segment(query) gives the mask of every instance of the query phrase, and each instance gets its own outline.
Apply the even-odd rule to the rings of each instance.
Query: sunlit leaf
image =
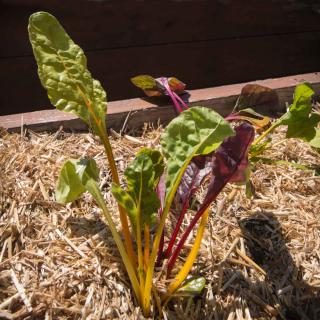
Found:
[[[128,212],[130,220],[133,225],[136,225],[137,215],[140,214],[142,227],[145,223],[152,226],[156,222],[158,210],[160,206],[160,202],[155,190],[164,169],[163,159],[159,151],[147,148],[143,148],[136,156],[132,163],[130,163],[125,172],[125,176],[127,181],[127,189],[125,190],[113,183],[111,191],[120,205]]]
[[[314,93],[311,87],[308,83],[304,83],[299,85],[295,88],[294,99],[293,103],[290,107],[288,112],[285,114],[280,123],[282,125],[288,125],[286,136],[288,138],[299,138],[306,141],[310,141],[315,137],[316,133],[316,127],[320,120],[320,115],[316,113],[312,113],[312,106],[311,99]]]
[[[131,78],[132,83],[138,87],[143,90],[155,90],[157,89],[156,80],[152,77],[148,75],[141,75],[139,76],[138,76]]]
[[[176,191],[185,170],[192,159],[198,155],[205,155],[215,151],[226,137],[233,135],[234,132],[227,121],[226,121],[217,113],[207,108],[199,107],[194,107],[182,113],[169,124],[162,135],[160,140],[164,155],[167,160],[167,175],[166,179],[167,197],[172,196],[171,193]]]
[[[309,141],[309,144],[314,148],[320,149],[320,129],[318,129],[317,128],[316,133],[312,140]]]
[[[28,30],[31,44],[38,66],[38,73],[42,84],[47,91],[50,101],[57,109],[78,115],[84,122],[92,128],[94,132],[100,136],[105,133],[106,98],[106,94],[99,81],[93,79],[87,68],[87,60],[81,48],[75,44],[54,16],[45,12],[37,12],[30,16]]]
[[[74,201],[80,197],[82,193],[86,191],[86,183],[91,179],[97,182],[99,175],[99,171],[94,160],[92,159],[89,160],[83,159],[79,160],[69,160],[65,162],[60,172],[60,173],[56,190],[56,200],[61,203],[65,203]]]
[[[175,295],[182,296],[193,296],[200,295],[203,290],[205,286],[206,281],[204,277],[197,277],[186,281],[184,285],[179,288],[176,292]]]

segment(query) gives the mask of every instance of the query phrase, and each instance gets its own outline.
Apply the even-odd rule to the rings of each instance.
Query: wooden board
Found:
[[[0,20],[1,40],[0,57],[31,55],[27,32],[28,16],[37,11],[46,11],[55,15],[74,39],[78,43],[87,51],[124,47],[144,46],[226,39],[234,39],[303,32],[320,31],[318,7],[319,2],[315,0],[244,0],[238,1],[222,0],[200,1],[125,1],[55,0],[0,0]]]
[[[175,116],[172,105],[168,104],[168,101],[156,99],[141,99],[137,98],[125,100],[110,102],[108,108],[107,124],[109,129],[121,130],[126,121],[129,128],[141,128],[144,123],[160,123],[165,124]],[[66,130],[85,130],[87,129],[83,122],[73,115],[61,112],[54,109],[4,116],[0,116],[0,127],[3,127],[10,131],[20,131],[22,126],[26,126],[35,131],[48,131],[57,130],[61,125]],[[225,116],[231,112],[241,91],[244,83],[190,91],[189,106],[205,106],[211,108]],[[286,102],[292,101],[292,97],[295,86],[300,83],[306,81],[312,84],[313,90],[320,90],[319,72],[318,73],[304,74],[294,76],[263,80],[254,82],[271,88],[277,91],[280,103],[283,107]]]
[[[83,47],[88,57],[89,69],[106,89],[109,101],[144,96],[141,92],[130,83],[130,77],[140,74],[151,74],[155,76],[176,76],[187,83],[187,89],[195,89],[315,71],[319,66],[320,38],[320,5],[318,1],[308,0],[254,0],[232,1],[228,0],[148,2],[144,1],[48,0],[0,0],[0,25],[1,35],[0,58],[0,115],[48,109],[50,104],[37,76],[35,63],[28,38],[27,29],[28,18],[31,13],[41,10],[49,11],[57,16],[73,39]]]
[[[320,32],[314,33],[274,36],[262,38],[232,40],[210,41],[198,43],[177,44],[155,47],[117,49],[87,52],[88,66],[95,78],[99,79],[107,92],[109,101],[142,96],[144,94],[132,85],[130,78],[138,74],[150,74],[155,76],[168,75],[174,75],[186,83],[188,89],[194,89],[241,82],[293,74],[295,72],[301,73],[315,71],[319,66],[318,60],[320,49]],[[0,97],[0,115],[19,113],[26,111],[36,111],[50,108],[50,104],[45,91],[41,86],[36,69],[36,65],[33,57],[15,57],[10,64],[6,59],[0,59],[0,78],[2,93]]]

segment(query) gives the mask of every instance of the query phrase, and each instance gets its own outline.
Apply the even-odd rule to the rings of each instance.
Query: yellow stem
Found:
[[[127,216],[125,211],[118,203],[118,208],[125,242],[125,246],[129,256],[134,265],[136,265],[137,261],[136,255],[134,251],[133,246],[132,240],[129,228]],[[110,166],[112,178],[113,182],[119,185],[120,184],[119,179],[118,173],[114,159],[112,150],[109,139],[108,138],[106,133],[103,133],[100,137],[101,140],[104,146],[105,150],[108,160],[108,162]]]
[[[143,310],[144,316],[148,316],[150,312],[151,294],[153,276],[156,259],[161,238],[165,223],[166,220],[177,189],[188,163],[192,160],[192,155],[185,161],[183,170],[180,170],[177,178],[176,178],[174,186],[169,193],[166,200],[165,206],[162,213],[159,224],[157,228],[157,231],[154,238],[151,252],[147,269],[145,281],[145,285],[143,297]]]
[[[256,139],[253,141],[252,145],[256,145],[262,141],[265,137],[278,127],[281,123],[283,119],[286,114],[286,113],[282,116],[272,125],[265,131]]]
[[[183,266],[180,271],[177,275],[174,280],[169,286],[167,292],[163,298],[163,302],[169,299],[171,295],[175,292],[188,275],[191,269],[198,254],[203,236],[210,210],[208,207],[204,213],[201,219],[198,230],[196,238],[193,246]]]
[[[94,122],[95,122],[99,132],[96,132],[100,138],[104,146],[108,161],[111,170],[112,180],[113,182],[119,185],[119,178],[117,168],[114,159],[113,153],[107,133],[104,126],[102,124],[101,120],[96,114],[90,100],[86,96],[79,86],[77,86],[77,90],[82,97],[89,111],[92,116]],[[134,265],[136,265],[136,256],[134,252],[133,247],[132,241],[128,224],[127,216],[125,210],[118,204],[120,218],[123,232],[125,240],[125,246],[129,256]]]
[[[146,271],[149,261],[150,243],[150,228],[148,224],[145,224],[144,229],[145,246],[144,247],[144,264],[145,268],[144,268]]]
[[[142,303],[143,303],[143,313],[146,318],[149,314],[150,312],[151,292],[153,275],[155,263],[157,255],[157,251],[159,247],[161,237],[165,222],[167,216],[169,212],[169,207],[171,206],[166,205],[161,217],[159,225],[157,229],[157,232],[154,238],[151,253],[147,270],[146,274],[145,285]],[[168,203],[172,202],[171,198],[171,202],[168,199]]]
[[[144,276],[143,257],[142,241],[141,232],[141,217],[140,204],[137,212],[136,229],[137,248],[138,252],[138,272],[140,283],[140,289],[141,301],[143,301],[144,285]]]

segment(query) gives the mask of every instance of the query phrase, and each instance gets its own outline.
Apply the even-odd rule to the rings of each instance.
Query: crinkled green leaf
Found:
[[[34,55],[38,65],[38,73],[42,84],[47,91],[50,101],[57,109],[78,115],[87,125],[91,126],[94,132],[100,136],[105,129],[106,101],[106,94],[99,81],[93,79],[87,68],[87,60],[81,48],[75,44],[54,16],[45,12],[37,12],[30,16],[28,29],[30,41],[32,46]]]
[[[136,156],[134,160],[127,168],[125,172],[125,176],[127,180],[127,189],[123,190],[119,186],[113,185],[112,188],[112,192],[120,205],[127,209],[131,223],[134,225],[136,224],[137,215],[141,213],[141,219],[142,225],[147,224],[152,225],[156,222],[157,214],[160,204],[155,188],[159,180],[164,168],[163,159],[159,151],[146,148],[142,148]]]
[[[134,201],[129,193],[118,185],[114,183],[113,183],[111,187],[111,191],[117,202],[125,209],[127,214],[128,214],[130,221],[132,225],[136,225],[136,219],[137,209],[135,201]]]
[[[280,123],[282,125],[287,125],[288,127],[286,135],[287,138],[299,138],[306,141],[310,141],[315,137],[316,133],[316,127],[320,120],[320,115],[316,113],[312,113],[312,104],[311,100],[314,92],[308,83],[304,83],[299,85],[295,88],[294,99],[293,103],[290,107],[288,112],[284,115]]]
[[[86,191],[86,183],[91,179],[97,181],[99,177],[99,171],[94,160],[80,159],[82,160],[69,160],[65,162],[60,172],[58,183],[56,189],[56,200],[61,203],[65,203],[74,201],[80,197],[82,193]]]
[[[151,159],[154,171],[154,176],[153,180],[154,184],[153,188],[155,188],[156,187],[163,172],[164,168],[163,156],[162,155],[158,150],[149,148],[141,148],[137,154],[137,156],[138,156],[142,154],[145,154]]]
[[[167,176],[166,180],[167,198],[172,196],[170,192],[175,192],[178,186],[182,176],[188,164],[194,156],[208,154],[214,151],[222,142],[225,138],[235,134],[229,123],[225,120],[216,112],[207,108],[201,107],[193,107],[182,113],[169,124],[161,137],[161,144],[164,155],[167,159]]]
[[[205,283],[206,281],[204,277],[197,277],[186,281],[186,282],[183,286],[178,289],[175,295],[180,295],[178,296],[185,295],[189,295],[193,296],[200,295],[205,286]]]

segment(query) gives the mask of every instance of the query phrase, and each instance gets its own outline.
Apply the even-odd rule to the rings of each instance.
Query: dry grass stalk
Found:
[[[141,319],[141,313],[135,302],[112,237],[97,208],[88,194],[74,204],[60,205],[54,201],[54,190],[60,167],[66,159],[86,156],[95,158],[101,169],[101,184],[106,202],[114,213],[114,217],[119,226],[115,202],[109,191],[111,181],[102,146],[97,143],[97,139],[89,133],[70,134],[60,130],[54,134],[36,133],[24,128],[22,135],[1,132],[0,147],[0,319],[29,319],[37,317],[41,319]],[[254,167],[252,181],[255,188],[255,196],[251,199],[246,198],[242,187],[227,186],[216,202],[220,203],[231,192],[233,199],[225,203],[222,211],[211,216],[194,272],[203,274],[207,280],[206,288],[201,298],[175,298],[163,311],[164,319],[268,319],[277,315],[283,319],[290,316],[294,319],[319,319],[320,255],[320,220],[319,216],[320,200],[320,180],[313,171],[305,171],[282,165],[259,164]],[[125,137],[114,133],[112,142],[118,167],[123,171],[141,145],[158,146],[161,129],[152,130],[146,127],[142,133],[131,132]],[[278,144],[274,149],[269,150],[266,156],[273,159],[294,161],[308,165],[320,165],[320,156],[303,143],[292,139]],[[156,286],[163,290],[166,285],[159,270]],[[274,135],[275,141],[283,141],[283,132],[279,131]],[[172,226],[168,225],[168,233],[175,222],[172,218]],[[183,225],[189,224],[189,215]]]

